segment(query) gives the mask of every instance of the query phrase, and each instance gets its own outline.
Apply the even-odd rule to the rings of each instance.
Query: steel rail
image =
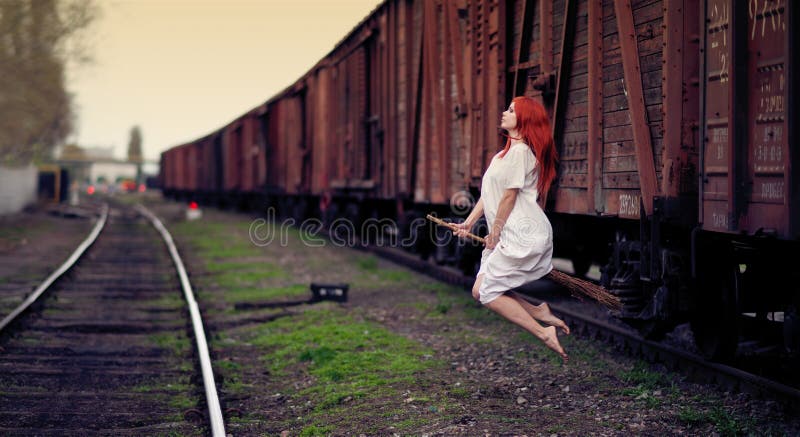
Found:
[[[7,316],[0,322],[0,331],[7,327],[12,321],[26,310],[31,305],[60,277],[74,265],[83,254],[95,241],[102,230],[107,220],[109,207],[104,203],[100,219],[88,236],[76,249],[68,259],[55,271],[50,275],[37,287],[35,291],[31,294]]]
[[[159,219],[145,207],[139,204],[135,207],[140,213],[149,219],[155,228],[159,231],[167,246],[174,262],[180,279],[185,298],[189,307],[202,373],[208,407],[212,433],[214,437],[226,437],[223,417],[217,392],[206,339],[200,311],[184,266],[171,235]]]

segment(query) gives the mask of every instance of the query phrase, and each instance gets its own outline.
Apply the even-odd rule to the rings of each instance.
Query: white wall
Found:
[[[11,168],[0,166],[0,215],[12,214],[20,211],[30,204],[35,202],[37,198],[38,172],[34,164],[27,167]]]
[[[96,162],[91,165],[90,174],[90,179],[92,183],[96,182],[98,177],[103,176],[105,177],[108,183],[115,183],[117,178],[120,177],[134,179],[136,175],[136,164],[120,162]]]

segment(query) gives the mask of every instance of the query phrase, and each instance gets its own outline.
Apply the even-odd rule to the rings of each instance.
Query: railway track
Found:
[[[121,435],[177,434],[184,435],[224,435],[224,427],[210,366],[202,325],[187,277],[170,237],[156,219],[127,207],[113,206],[99,220],[92,233],[65,264],[50,277],[16,310],[0,324],[0,435],[70,435],[90,433]]]
[[[596,304],[587,303],[586,309],[576,310],[573,305],[560,305],[557,300],[548,300],[551,309],[558,313],[570,327],[573,333],[581,336],[604,341],[629,354],[655,364],[659,364],[687,376],[691,380],[702,383],[713,383],[731,392],[745,392],[757,397],[769,398],[784,403],[794,410],[800,410],[800,390],[794,387],[726,364],[709,361],[698,355],[677,348],[665,343],[646,340],[630,329],[626,329],[608,318],[600,316],[607,311],[598,309]],[[443,267],[421,260],[415,256],[394,248],[368,246],[367,250],[379,256],[451,284],[471,289],[474,280],[451,268]],[[535,305],[543,302],[533,296],[548,293],[559,286],[540,282],[521,287],[520,291]]]

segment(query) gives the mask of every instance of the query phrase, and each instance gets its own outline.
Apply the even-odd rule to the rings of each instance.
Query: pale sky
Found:
[[[121,158],[126,156],[130,130],[133,125],[139,125],[143,134],[143,149],[146,160],[157,160],[161,151],[204,135],[226,124],[239,115],[267,100],[303,75],[379,4],[381,0],[96,0],[103,14],[87,37],[94,63],[70,69],[68,88],[74,95],[78,119],[77,128],[71,140],[84,147],[115,147],[114,155]]]

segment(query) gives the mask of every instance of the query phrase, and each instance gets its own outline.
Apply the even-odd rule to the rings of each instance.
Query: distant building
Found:
[[[84,155],[90,160],[114,160],[113,151],[114,153],[114,147],[95,147],[93,148],[84,148],[83,151]]]
[[[69,168],[72,180],[82,183],[96,184],[101,183],[107,183],[112,184],[125,179],[135,180],[137,172],[137,163],[113,158],[113,147],[104,148],[100,147],[83,149],[76,146],[70,146],[69,150],[66,147],[57,163],[63,166]],[[143,165],[145,174],[153,167],[153,163],[146,161]]]
[[[108,160],[96,161],[92,162],[89,168],[89,173],[88,178],[91,183],[96,183],[100,182],[113,183],[125,179],[135,179],[137,171],[137,164],[124,161]]]

